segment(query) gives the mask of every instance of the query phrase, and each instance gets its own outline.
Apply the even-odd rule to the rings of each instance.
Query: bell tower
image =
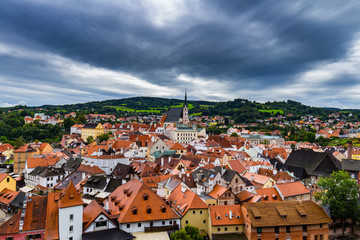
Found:
[[[182,123],[185,125],[188,125],[189,123],[188,111],[187,100],[187,93],[185,88],[185,99],[183,109]]]

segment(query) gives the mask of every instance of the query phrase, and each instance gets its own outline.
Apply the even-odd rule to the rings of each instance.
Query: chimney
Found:
[[[171,157],[172,156],[168,157],[168,163],[172,162],[171,161]]]
[[[164,158],[162,156],[161,161],[161,166],[165,165],[164,164]]]
[[[229,212],[229,219],[232,220],[232,215],[233,217],[231,209]]]
[[[254,175],[251,175],[251,181],[254,181]]]
[[[109,198],[108,196],[105,200],[105,202],[104,207],[107,212],[109,212]]]
[[[348,141],[347,154],[347,158],[350,159],[351,159],[352,152],[353,150],[352,141]]]

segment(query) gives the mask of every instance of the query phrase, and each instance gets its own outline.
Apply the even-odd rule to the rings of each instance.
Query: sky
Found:
[[[0,107],[22,104],[33,106],[48,104],[66,104],[138,96],[148,96],[172,98],[183,98],[186,87],[189,100],[201,100],[222,101],[244,98],[260,102],[291,99],[311,106],[349,108],[359,108],[360,94],[360,1],[326,0],[291,1],[285,0],[248,1],[228,0],[145,0],[141,1],[95,0],[12,0],[3,2],[0,9]]]

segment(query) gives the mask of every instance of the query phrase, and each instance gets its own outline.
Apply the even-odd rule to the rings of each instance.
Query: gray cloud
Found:
[[[182,96],[182,89],[187,86],[193,99],[223,100],[239,97],[262,101],[292,99],[319,106],[327,106],[331,101],[345,107],[352,107],[358,99],[346,90],[359,83],[359,70],[348,73],[341,67],[336,73],[327,66],[332,63],[355,65],[359,58],[351,56],[350,52],[358,43],[360,4],[356,1],[299,1],[295,2],[283,1],[204,1],[165,2],[159,5],[159,1],[124,2],[112,1],[21,1],[16,0],[4,2],[0,10],[0,83],[4,86],[3,95],[8,95],[13,102],[24,101],[32,105],[76,102],[141,95],[154,96]],[[306,75],[322,68],[334,75],[325,79],[316,75],[311,75],[319,93],[301,83]],[[349,97],[326,95],[334,88],[345,91]],[[14,94],[9,94],[15,89],[20,89]],[[75,70],[83,73],[70,72]]]

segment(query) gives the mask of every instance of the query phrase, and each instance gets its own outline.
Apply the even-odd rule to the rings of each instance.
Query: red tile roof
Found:
[[[61,196],[61,192],[51,192],[49,193],[48,194],[48,198],[47,205],[46,218],[47,220],[45,226],[45,239],[59,239],[59,213],[58,202]]]
[[[25,214],[24,223],[22,231],[28,231],[45,229],[45,225],[47,208],[47,196],[34,196],[29,199],[27,203]]]
[[[217,199],[224,193],[228,190],[228,189],[220,185],[216,184],[213,189],[208,195],[209,195],[214,198]]]
[[[20,222],[22,211],[21,209],[18,213],[17,213],[12,217],[0,226],[0,235],[5,235],[18,233],[19,231]]]
[[[0,203],[5,204],[3,205],[7,205],[9,204],[18,196],[19,192],[10,190],[11,189],[4,188],[6,189],[3,189],[0,193]]]
[[[223,205],[221,206],[209,206],[209,212],[212,226],[218,226],[235,225],[239,225],[244,224],[244,220],[242,214],[240,205]]]
[[[279,190],[284,197],[288,197],[300,195],[305,194],[310,194],[310,190],[306,188],[304,184],[302,182],[298,181],[294,182],[288,183],[278,184],[277,185],[277,186]]]
[[[83,229],[86,230],[90,225],[90,224],[94,222],[97,217],[101,214],[105,215],[106,217],[112,221],[111,218],[111,216],[106,212],[104,208],[99,205],[95,200],[92,200],[91,203],[86,206],[83,211]],[[116,225],[116,222],[113,223]]]
[[[59,208],[69,207],[74,206],[83,205],[83,202],[72,181],[68,184],[68,185],[64,192],[61,196],[61,198],[59,201]]]

